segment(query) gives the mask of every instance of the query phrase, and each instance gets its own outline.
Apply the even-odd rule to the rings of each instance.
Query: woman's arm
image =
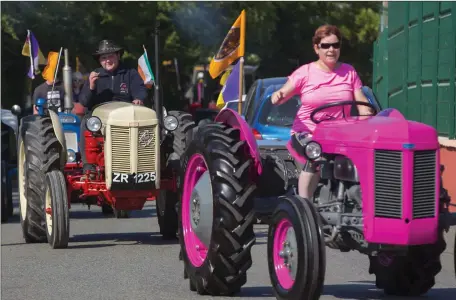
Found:
[[[362,89],[358,89],[354,91],[354,95],[355,101],[369,103],[368,99],[367,98],[362,91]],[[357,107],[360,114],[361,115],[370,115],[373,113],[372,108],[364,105],[358,105]]]
[[[273,93],[271,99],[272,104],[283,104],[295,94],[295,88],[293,84],[289,79],[281,88]]]

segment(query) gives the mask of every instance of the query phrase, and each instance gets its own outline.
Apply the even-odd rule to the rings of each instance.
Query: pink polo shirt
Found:
[[[351,65],[343,63],[336,70],[330,71],[326,71],[319,68],[315,62],[313,62],[302,66],[293,72],[288,78],[295,87],[295,93],[300,95],[302,105],[298,111],[291,129],[291,134],[298,132],[313,132],[315,128],[316,124],[310,120],[310,115],[313,110],[321,105],[333,102],[350,100],[354,100],[354,91],[361,89],[362,85],[361,81],[356,71]],[[319,120],[328,118],[328,116],[339,118],[343,117],[342,110],[342,105],[337,107],[329,108],[319,112],[315,115],[315,119]],[[345,115],[349,117],[350,105],[345,106]]]

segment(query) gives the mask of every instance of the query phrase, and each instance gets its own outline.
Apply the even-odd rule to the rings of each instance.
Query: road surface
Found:
[[[86,206],[76,205],[71,209],[71,239],[68,249],[53,250],[46,244],[24,244],[18,218],[18,209],[15,207],[15,216],[9,223],[1,225],[1,296],[1,300],[12,300],[27,299],[40,300],[133,299],[173,300],[184,299],[214,299],[208,296],[200,297],[188,289],[188,280],[183,280],[183,263],[178,260],[179,247],[176,242],[170,243],[161,240],[155,215],[155,205],[149,202],[144,211],[135,211],[130,219],[117,219],[102,217],[100,207],[92,207],[90,212]],[[322,300],[337,299],[401,299],[384,296],[382,292],[375,289],[374,276],[368,274],[368,258],[355,252],[341,253],[327,248],[327,275]],[[273,299],[267,267],[266,242],[267,227],[263,225],[256,226],[257,243],[253,248],[254,263],[248,274],[248,282],[234,299]],[[438,275],[436,287],[424,299],[447,300],[456,298],[456,282],[453,267],[453,245],[450,241],[446,251],[443,256],[443,271]],[[454,239],[455,231],[446,236]],[[216,297],[221,300],[233,298]]]

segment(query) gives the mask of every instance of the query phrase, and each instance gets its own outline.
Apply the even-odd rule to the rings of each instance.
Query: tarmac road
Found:
[[[18,218],[18,208],[14,209],[16,215],[9,223],[1,225],[1,300],[16,300],[25,299],[42,300],[131,299],[175,300],[182,299],[214,299],[207,296],[199,297],[188,289],[188,280],[183,280],[183,263],[178,260],[179,247],[177,243],[164,243],[159,236],[154,204],[149,202],[144,211],[136,211],[130,219],[103,218],[100,207],[92,207],[90,212],[86,206],[74,205],[71,211],[71,238],[69,248],[62,250],[53,250],[46,244],[24,244]],[[327,249],[327,267],[325,285],[322,300],[337,299],[401,299],[384,296],[382,292],[375,289],[374,276],[368,274],[368,258],[355,252],[343,253]],[[253,248],[254,263],[248,274],[248,282],[234,299],[273,299],[267,267],[266,242],[267,226],[256,226],[257,243]],[[447,300],[456,299],[456,282],[453,267],[453,242],[455,233],[453,229],[447,236],[448,247],[442,258],[444,267],[438,276],[436,286],[424,299]],[[220,300],[232,298],[216,297]]]

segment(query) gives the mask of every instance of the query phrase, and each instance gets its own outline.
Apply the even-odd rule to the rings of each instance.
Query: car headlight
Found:
[[[75,162],[76,160],[76,155],[75,151],[74,151],[70,149],[68,149],[67,152],[67,162],[70,163]]]
[[[101,128],[102,124],[101,120],[97,117],[89,117],[86,122],[86,126],[88,130],[94,133],[99,131]]]
[[[169,115],[164,118],[164,126],[166,130],[170,131],[174,131],[178,126],[178,121],[176,117],[174,116]]]
[[[311,160],[314,160],[320,157],[322,152],[321,147],[317,142],[312,141],[308,143],[305,148],[305,153],[307,157]]]

